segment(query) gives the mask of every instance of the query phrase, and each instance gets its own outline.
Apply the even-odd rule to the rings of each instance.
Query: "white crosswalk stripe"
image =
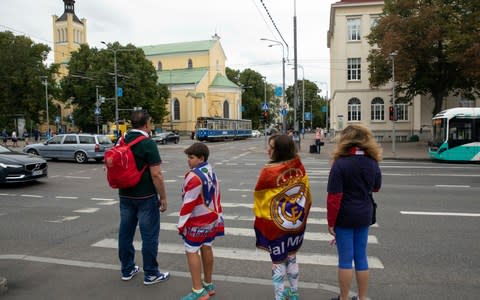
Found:
[[[235,248],[219,247],[215,246],[215,258],[223,258],[236,260],[261,261],[271,261],[268,252],[256,249],[247,249]],[[321,255],[314,253],[308,253],[300,252],[297,256],[297,261],[301,264],[321,265],[328,266],[336,266],[338,263],[338,259],[336,255]],[[184,254],[184,248],[183,244],[161,243],[158,250],[159,253],[178,254]],[[96,247],[117,249],[118,241],[115,239],[103,239],[90,246]],[[383,269],[384,267],[381,261],[375,257],[368,257],[369,268]],[[134,245],[135,249],[141,249],[141,241],[134,241]]]

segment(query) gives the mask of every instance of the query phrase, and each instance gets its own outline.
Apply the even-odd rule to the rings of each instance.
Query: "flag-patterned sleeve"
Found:
[[[182,194],[182,199],[183,201],[181,209],[180,209],[178,226],[179,233],[183,233],[183,230],[192,213],[194,209],[198,204],[199,201],[202,201],[201,195],[202,191],[202,184],[200,179],[196,176],[194,172],[188,172],[185,176],[184,184]]]

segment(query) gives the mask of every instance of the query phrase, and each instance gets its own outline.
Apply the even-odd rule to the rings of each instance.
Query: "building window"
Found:
[[[193,64],[192,59],[189,59],[188,62],[188,69],[192,69],[193,68]]]
[[[371,103],[371,120],[374,121],[384,121],[385,111],[384,102],[382,98],[377,97],[373,99]]]
[[[157,71],[162,71],[163,67],[162,69],[162,62],[160,61],[158,61],[157,66]]]
[[[347,19],[348,37],[348,41],[359,41],[360,39],[360,25],[361,21],[360,18],[350,18],[352,19]]]
[[[216,60],[216,70],[219,71],[220,71],[220,67],[219,60]]]
[[[180,120],[180,103],[178,99],[175,99],[173,103],[173,119],[176,120]]]
[[[398,103],[397,105],[396,103],[397,113],[397,121],[408,121],[408,110],[409,104],[407,103]]]
[[[223,104],[223,117],[225,118],[229,118],[229,103],[226,99]]]
[[[378,15],[371,15],[370,18],[370,28],[372,28],[376,26],[377,25],[380,18]]]
[[[348,80],[352,80],[350,81],[357,80],[361,80],[361,58],[348,58],[347,75]]]
[[[361,101],[357,98],[351,98],[348,102],[348,121],[360,121],[361,119]]]

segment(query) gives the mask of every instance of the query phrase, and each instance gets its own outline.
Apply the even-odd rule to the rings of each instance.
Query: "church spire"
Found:
[[[70,13],[75,14],[74,9],[75,0],[63,0],[64,4],[64,13]]]

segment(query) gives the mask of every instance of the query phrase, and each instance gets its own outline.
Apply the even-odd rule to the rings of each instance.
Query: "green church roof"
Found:
[[[218,41],[216,40],[204,40],[202,41],[197,41],[176,43],[155,45],[147,46],[141,46],[140,48],[144,50],[145,56],[163,55],[172,54],[192,52],[201,52],[210,50],[213,45]]]
[[[231,81],[225,76],[219,73],[217,73],[211,85],[211,87],[233,87],[238,88],[238,85],[237,85]]]
[[[173,70],[157,71],[158,81],[159,83],[168,85],[170,84],[174,85],[179,84],[194,84],[199,82],[206,74],[208,72],[208,68],[193,68],[191,69],[179,69]]]

